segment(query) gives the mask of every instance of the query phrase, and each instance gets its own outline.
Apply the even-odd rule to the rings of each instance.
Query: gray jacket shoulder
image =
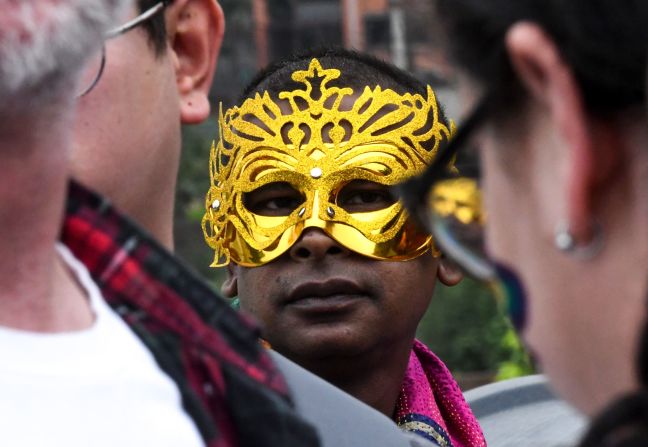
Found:
[[[487,385],[468,391],[465,396],[481,426],[489,447],[567,447],[576,445],[586,425],[586,418],[553,394],[545,377],[541,375],[535,375],[508,380]]]

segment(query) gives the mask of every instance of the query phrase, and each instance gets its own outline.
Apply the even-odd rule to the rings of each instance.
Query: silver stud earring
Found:
[[[592,225],[592,237],[590,241],[584,244],[578,244],[566,221],[562,221],[557,225],[554,238],[554,243],[557,249],[574,257],[581,260],[591,260],[600,252],[604,244],[604,233],[601,225],[596,222]]]

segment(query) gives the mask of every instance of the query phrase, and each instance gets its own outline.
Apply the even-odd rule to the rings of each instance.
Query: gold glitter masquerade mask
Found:
[[[206,196],[206,211],[202,223],[206,242],[216,251],[213,266],[226,265],[231,260],[240,265],[252,267],[268,263],[287,251],[307,228],[319,228],[343,246],[365,256],[386,260],[409,260],[433,248],[432,239],[410,221],[400,202],[390,198],[387,188],[419,172],[432,161],[439,146],[450,138],[452,130],[439,121],[439,109],[433,90],[428,86],[427,97],[417,94],[399,94],[389,89],[366,87],[357,98],[351,88],[327,85],[340,77],[341,72],[335,68],[323,69],[318,59],[313,59],[308,69],[293,72],[292,79],[304,87],[279,93],[279,101],[272,100],[267,91],[245,100],[242,105],[219,113],[220,141],[212,146],[210,157],[211,186]]]

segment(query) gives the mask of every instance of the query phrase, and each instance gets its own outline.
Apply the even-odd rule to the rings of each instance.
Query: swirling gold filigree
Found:
[[[317,59],[313,59],[307,70],[293,72],[292,79],[303,84],[303,88],[281,92],[277,102],[266,92],[245,100],[242,105],[219,113],[220,141],[212,146],[210,157],[210,188],[206,196],[206,212],[202,222],[206,241],[215,251],[214,265],[224,265],[232,259],[239,264],[253,266],[268,262],[287,250],[297,239],[304,228],[314,226],[321,228],[343,245],[362,254],[381,259],[410,259],[426,251],[431,245],[430,236],[421,234],[408,220],[406,213],[398,202],[384,209],[367,213],[350,213],[335,204],[335,196],[340,187],[352,180],[367,180],[385,185],[393,185],[422,170],[434,157],[439,146],[450,139],[451,130],[440,121],[439,108],[434,92],[428,86],[427,97],[412,93],[399,94],[389,89],[365,87],[358,97],[351,88],[329,85],[341,76],[340,70],[333,68],[324,69]],[[288,182],[305,195],[304,205],[287,216],[273,217],[256,215],[246,208],[243,200],[244,194],[272,182]]]

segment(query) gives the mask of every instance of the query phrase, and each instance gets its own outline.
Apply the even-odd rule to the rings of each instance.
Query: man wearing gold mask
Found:
[[[437,357],[413,337],[433,293],[435,278],[450,286],[457,283],[462,276],[440,258],[431,238],[411,222],[400,203],[391,197],[389,187],[422,170],[449,139],[452,131],[432,91],[407,74],[378,60],[345,50],[329,49],[307,54],[279,64],[259,74],[247,90],[241,104],[220,114],[220,141],[212,147],[210,166],[211,186],[207,195],[203,228],[207,242],[215,251],[214,267],[228,265],[228,276],[222,291],[230,297],[238,296],[242,307],[262,321],[264,338],[279,352],[394,419],[403,429],[413,431],[441,445],[484,446],[484,437],[449,372]]]

